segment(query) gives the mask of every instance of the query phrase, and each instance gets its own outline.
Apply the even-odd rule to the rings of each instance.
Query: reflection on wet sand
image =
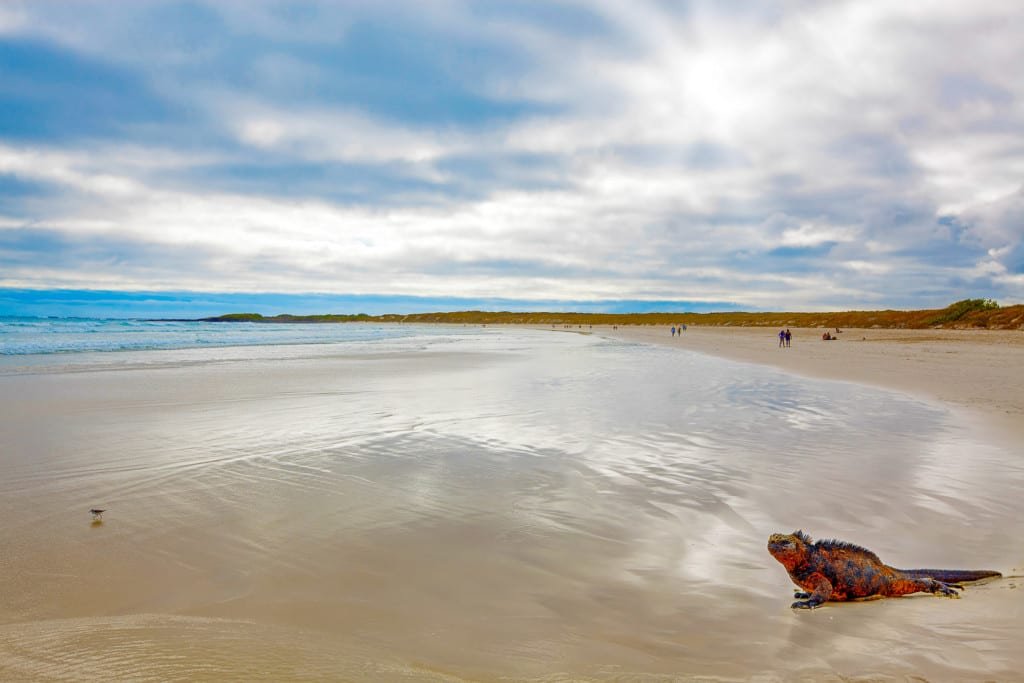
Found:
[[[0,597],[0,678],[197,678],[397,680],[480,680],[582,677],[615,680],[685,675],[729,679],[758,675],[999,677],[1024,666],[1012,643],[1021,636],[1021,602],[1011,580],[972,588],[960,602],[910,598],[793,614],[789,579],[764,549],[769,532],[797,528],[862,542],[893,562],[1012,569],[1014,541],[1024,530],[1014,511],[1023,472],[1008,452],[977,442],[938,408],[851,385],[816,383],[709,358],[574,335],[518,331],[470,339],[462,349],[403,349],[378,357],[295,357],[80,373],[0,376],[3,453],[0,501],[9,547],[0,559],[9,586]],[[100,501],[111,506],[104,523],[82,532],[81,512]],[[938,474],[958,467],[966,451],[974,463],[949,484]]]

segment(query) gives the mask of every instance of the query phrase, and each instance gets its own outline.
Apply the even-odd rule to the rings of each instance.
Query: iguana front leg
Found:
[[[831,595],[833,588],[832,584],[824,575],[816,573],[807,578],[805,585],[809,584],[812,588],[811,593],[796,593],[794,597],[802,597],[806,596],[806,599],[801,599],[791,604],[791,608],[798,609],[812,609],[826,602]]]

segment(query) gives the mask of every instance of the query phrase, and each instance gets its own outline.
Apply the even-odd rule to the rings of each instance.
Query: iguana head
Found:
[[[791,534],[773,534],[769,537],[768,546],[768,552],[788,570],[792,570],[806,558],[808,546],[812,543],[810,537],[798,530]]]

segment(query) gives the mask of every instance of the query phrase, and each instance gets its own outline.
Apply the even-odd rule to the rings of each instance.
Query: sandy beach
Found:
[[[777,349],[772,330],[691,329],[675,340],[663,329],[578,330],[578,335],[505,326],[331,328],[352,338],[337,344],[285,344],[52,356],[10,365],[0,375],[0,513],[5,519],[0,606],[0,680],[350,680],[354,681],[1011,680],[1024,668],[1024,593],[1015,577],[968,587],[960,601],[921,595],[894,600],[828,605],[811,613],[791,610],[792,583],[766,550],[768,534],[794,530],[864,544],[892,565],[994,570],[1017,576],[1024,565],[1019,497],[1024,477],[1017,441],[991,439],[994,430],[961,414],[1019,416],[1019,343],[988,341],[899,341],[901,332],[844,332],[843,341],[824,343],[814,331],[797,331],[791,349]],[[987,386],[1018,401],[985,404]],[[101,524],[91,521],[91,507],[106,508]]]
[[[791,348],[778,348],[777,329],[761,327],[707,327],[689,326],[685,333],[673,338],[669,329],[660,327],[619,326],[615,331],[604,327],[598,333],[618,338],[682,348],[743,362],[772,366],[805,376],[869,384],[917,396],[927,400],[938,400],[982,419],[1001,437],[1024,439],[1024,331],[953,330],[844,329],[830,342],[822,341],[823,329],[792,329]]]

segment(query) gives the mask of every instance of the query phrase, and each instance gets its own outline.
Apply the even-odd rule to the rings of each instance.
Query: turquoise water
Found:
[[[166,366],[344,355],[374,355],[412,351],[469,340],[486,333],[486,328],[470,326],[421,325],[348,323],[342,324],[274,324],[67,318],[62,319],[18,318],[0,318],[0,374],[45,373]]]
[[[0,317],[0,355],[23,355],[65,353],[127,351],[266,345],[320,344],[346,342],[362,342],[430,335],[430,328],[420,328],[414,332],[400,325],[338,324],[281,324],[193,322],[110,319]]]

